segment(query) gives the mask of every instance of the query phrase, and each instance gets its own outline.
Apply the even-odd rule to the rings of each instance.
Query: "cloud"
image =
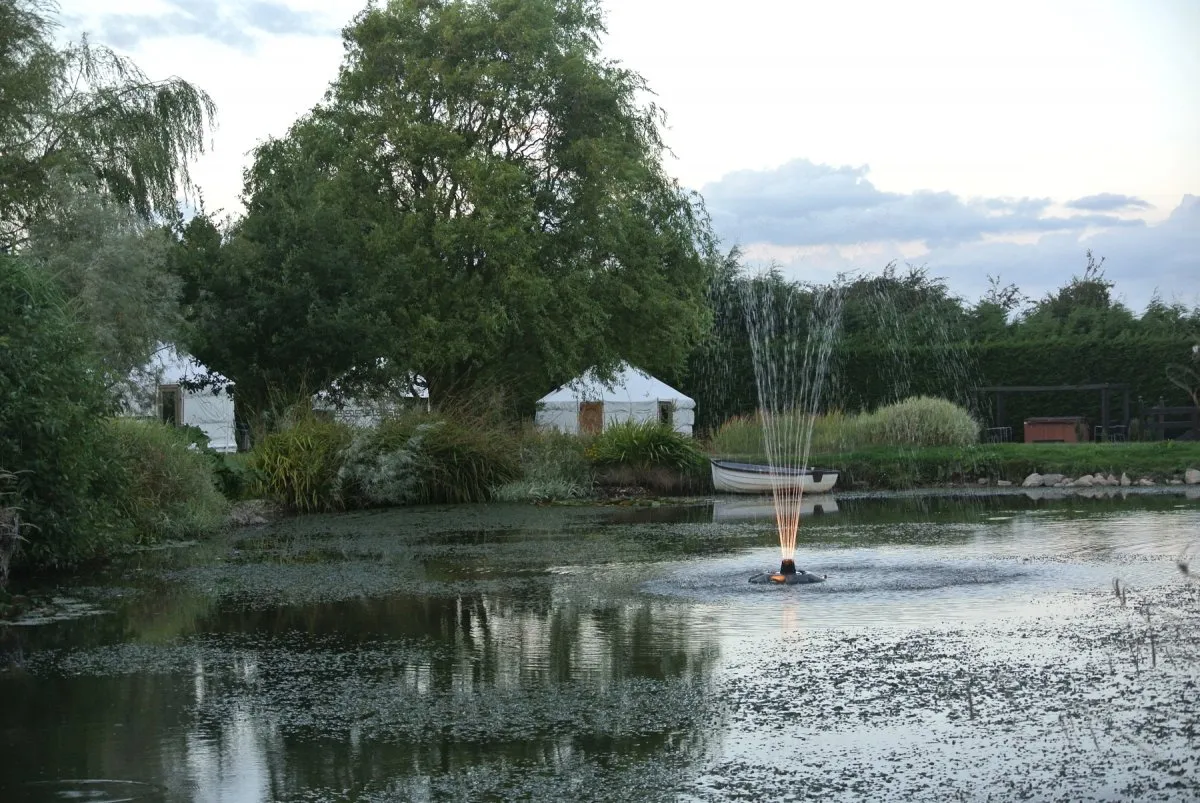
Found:
[[[1114,295],[1139,313],[1154,295],[1192,307],[1200,305],[1200,196],[1186,195],[1166,220],[1151,226],[1109,228],[1096,232],[1056,232],[1043,235],[1032,242],[1002,242],[982,240],[935,246],[917,256],[908,258],[898,242],[878,242],[869,247],[846,248],[833,244],[791,248],[762,243],[745,246],[750,265],[775,261],[791,278],[818,282],[829,281],[839,273],[857,271],[876,272],[890,260],[926,266],[930,275],[944,278],[952,291],[972,304],[987,290],[987,276],[998,275],[1004,284],[1014,283],[1027,295],[1036,299],[1066,284],[1072,276],[1082,274],[1087,248],[1098,258],[1104,257],[1104,275],[1115,283]]]
[[[1152,209],[1153,205],[1142,199],[1128,195],[1108,193],[1095,194],[1070,201],[1065,205],[1069,208],[1083,211],[1104,212],[1113,212],[1125,210],[1143,210]]]
[[[1143,227],[1145,222],[1104,214],[1058,216],[1046,214],[1053,202],[1046,198],[989,198],[965,199],[951,193],[924,190],[911,193],[881,192],[867,177],[870,167],[828,166],[800,159],[773,170],[734,172],[702,189],[716,228],[729,238],[748,243],[761,242],[795,246],[846,245],[880,241],[923,242],[934,248],[952,246],[998,236],[1060,232],[1081,232],[1099,227]]]
[[[337,31],[324,23],[323,18],[314,13],[295,9],[275,0],[253,0],[249,2],[229,2],[225,0],[165,0],[171,10],[161,14],[139,13],[105,14],[98,19],[102,40],[117,47],[132,49],[142,40],[175,36],[201,36],[245,52],[253,52],[259,35],[336,35]]]

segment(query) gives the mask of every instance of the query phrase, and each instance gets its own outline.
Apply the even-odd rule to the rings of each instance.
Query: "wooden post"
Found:
[[[1101,391],[1101,428],[1103,441],[1109,441],[1109,412],[1110,390],[1106,385]]]

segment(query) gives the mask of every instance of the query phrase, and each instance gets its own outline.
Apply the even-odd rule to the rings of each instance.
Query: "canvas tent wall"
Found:
[[[591,371],[539,399],[535,422],[539,429],[555,429],[569,433],[596,431],[624,421],[643,422],[657,420],[667,422],[678,432],[691,436],[695,417],[695,401],[662,381],[635,367],[623,364],[610,384],[603,382]]]
[[[174,347],[168,345],[160,348],[146,367],[131,379],[130,388],[126,395],[126,414],[138,417],[149,417],[179,426],[194,426],[202,430],[209,439],[209,447],[218,452],[237,452],[237,433],[234,401],[228,390],[188,390],[183,384],[208,375],[207,369],[189,355],[179,353]]]

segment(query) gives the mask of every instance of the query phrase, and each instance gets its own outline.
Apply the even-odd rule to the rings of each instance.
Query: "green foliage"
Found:
[[[980,427],[978,422],[962,407],[944,399],[921,396],[907,399],[879,409],[870,417],[867,428],[873,443],[900,446],[967,446],[978,442]]]
[[[491,489],[514,480],[519,474],[516,439],[505,430],[469,416],[413,412],[385,420],[378,428],[358,431],[346,450],[344,464],[338,476],[343,495],[350,503],[365,507],[430,503],[480,502],[490,498]]]
[[[122,513],[132,523],[138,542],[186,538],[206,534],[220,526],[229,505],[218,489],[211,462],[201,449],[196,448],[187,432],[158,422],[132,419],[116,419],[108,423],[116,442],[116,453],[128,476],[121,500]]]
[[[74,318],[88,330],[88,338],[109,384],[125,383],[131,372],[146,365],[158,344],[174,339],[180,327],[179,281],[165,269],[170,240],[165,230],[144,223],[127,210],[98,194],[59,181],[52,185],[53,216],[31,223],[30,242],[22,254],[59,284]]]
[[[8,580],[12,558],[18,551],[23,540],[23,525],[21,517],[22,512],[14,493],[10,489],[15,483],[17,477],[0,469],[0,592],[2,592]]]
[[[13,491],[26,525],[26,541],[13,566],[66,566],[93,558],[119,542],[126,533],[117,509],[124,473],[102,420],[112,412],[112,401],[105,388],[85,331],[68,315],[64,299],[52,279],[19,258],[0,256],[0,467],[16,476]]]
[[[0,98],[0,176],[0,246],[10,249],[23,244],[33,223],[45,218],[52,204],[54,176],[69,176],[73,182],[96,188],[144,220],[156,215],[176,216],[179,193],[190,188],[188,161],[203,151],[205,136],[216,108],[204,92],[177,78],[152,82],[131,61],[85,39],[59,50],[55,42],[54,5],[33,0],[0,0]]]
[[[338,479],[343,460],[342,453],[353,437],[350,428],[338,422],[325,421],[307,415],[279,432],[271,433],[257,445],[250,464],[254,472],[254,491],[301,513],[335,510],[343,506]]]
[[[848,414],[836,411],[816,416],[811,423],[812,435],[810,456],[859,450],[879,446],[903,447],[966,446],[977,443],[980,425],[964,408],[944,399],[913,397],[881,408],[871,413]],[[758,416],[737,416],[726,422],[711,438],[708,449],[715,455],[766,462],[761,421]],[[803,432],[803,421],[779,425],[780,430]]]
[[[347,58],[325,102],[298,122],[283,139],[262,144],[246,177],[247,217],[191,256],[211,267],[190,274],[189,319],[197,332],[188,350],[236,383],[243,400],[260,397],[267,386],[314,388],[387,355],[391,364],[424,377],[436,406],[484,387],[508,387],[520,405],[592,366],[612,366],[623,358],[665,375],[680,366],[707,323],[704,288],[715,263],[708,220],[699,201],[663,172],[659,115],[642,105],[643,79],[600,55],[601,9],[594,0],[398,0],[364,9],[344,31]]]
[[[605,428],[587,450],[588,458],[597,466],[603,468],[626,467],[639,469],[662,468],[688,475],[700,472],[707,464],[707,459],[693,438],[677,432],[669,425],[656,421],[638,422],[624,421]]]
[[[205,448],[204,453],[210,461],[217,485],[224,497],[232,502],[248,499],[255,488],[257,473],[252,464],[252,456],[248,453],[221,453]]]
[[[587,454],[590,438],[553,431],[543,432],[532,429],[523,434],[520,449],[520,478],[492,489],[492,497],[498,501],[516,502],[520,501],[541,502],[582,498],[592,495],[595,480]]]

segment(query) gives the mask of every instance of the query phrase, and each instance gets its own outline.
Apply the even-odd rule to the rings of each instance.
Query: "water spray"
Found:
[[[789,287],[767,280],[756,280],[743,285],[743,300],[759,402],[759,414],[772,488],[772,496],[781,553],[780,572],[753,576],[750,581],[788,584],[819,582],[826,578],[795,567],[795,554],[804,489],[815,421],[818,414],[834,342],[840,331],[843,294],[839,286],[814,290],[811,307],[804,316],[797,308],[798,295]],[[786,295],[780,299],[774,296],[778,286]]]

